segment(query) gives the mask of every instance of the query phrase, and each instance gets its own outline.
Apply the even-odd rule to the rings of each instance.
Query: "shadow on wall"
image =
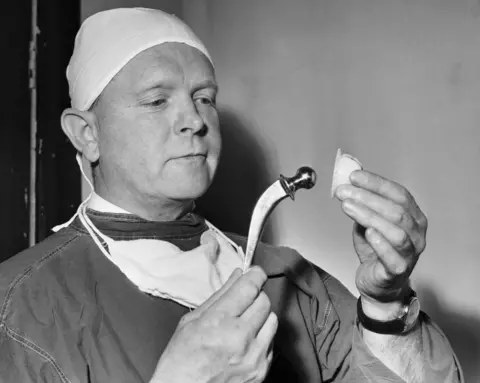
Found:
[[[247,235],[251,215],[255,204],[261,194],[273,181],[261,146],[252,134],[247,122],[239,116],[229,110],[221,109],[219,113],[222,128],[223,150],[222,156],[215,180],[207,193],[197,201],[197,211],[202,214],[217,227],[224,231]],[[452,311],[447,307],[441,304],[435,292],[427,285],[414,286],[418,292],[424,310],[442,329],[449,339],[462,366],[466,382],[471,383],[480,382],[480,319],[457,312]],[[262,240],[266,242],[274,242],[274,235],[270,220],[268,220]]]
[[[271,183],[265,157],[260,145],[249,129],[246,121],[228,109],[220,108],[219,113],[223,142],[222,157],[213,184],[204,196],[197,201],[197,211],[222,231],[235,233],[247,236],[251,216],[255,204],[262,193]],[[270,243],[274,240],[272,227],[267,219],[262,240]]]
[[[441,328],[447,336],[459,360],[465,375],[465,382],[470,383],[480,382],[480,318],[453,311],[441,303],[436,294],[431,288],[425,285],[418,285],[416,288],[424,310]]]

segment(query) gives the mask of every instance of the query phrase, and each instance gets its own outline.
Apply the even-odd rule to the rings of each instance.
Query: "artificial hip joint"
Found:
[[[294,176],[289,178],[280,175],[280,179],[275,182],[261,195],[254,208],[250,224],[244,261],[243,272],[247,271],[251,264],[256,247],[263,230],[267,218],[275,206],[284,198],[289,197],[294,201],[295,192],[300,189],[310,189],[316,184],[316,173],[312,168],[304,166],[299,168]]]

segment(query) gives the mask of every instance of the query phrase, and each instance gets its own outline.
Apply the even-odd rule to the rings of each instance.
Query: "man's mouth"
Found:
[[[198,157],[196,156],[206,157],[206,153],[191,153],[184,156],[187,157]]]
[[[177,157],[180,158],[184,158],[188,159],[190,158],[192,159],[200,157],[201,158],[205,158],[206,156],[206,154],[204,153],[192,153],[184,155]]]
[[[190,153],[174,157],[173,160],[184,162],[189,163],[187,162],[196,163],[204,162],[207,156],[206,153]]]

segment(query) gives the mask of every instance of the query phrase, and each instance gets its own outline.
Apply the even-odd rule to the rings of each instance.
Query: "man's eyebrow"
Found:
[[[162,89],[167,90],[171,90],[175,89],[175,84],[169,82],[163,81],[159,81],[157,82],[148,84],[138,90],[136,93],[140,95],[147,93],[153,90],[160,90]],[[211,80],[206,80],[195,84],[193,88],[193,93],[205,89],[212,89],[216,92],[218,92],[218,85],[215,81]]]
[[[206,81],[202,81],[194,85],[193,90],[193,92],[199,91],[200,90],[209,88],[215,90],[213,91],[218,92],[218,85],[215,81],[211,80],[204,80]]]
[[[175,84],[163,81],[157,81],[159,82],[150,83],[142,87],[135,93],[140,94],[148,93],[149,91],[156,90],[160,89],[171,90],[175,88]]]

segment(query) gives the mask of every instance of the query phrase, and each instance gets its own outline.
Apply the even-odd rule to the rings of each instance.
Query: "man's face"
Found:
[[[106,193],[134,203],[159,204],[197,199],[206,191],[211,183],[217,166],[221,148],[221,142],[218,117],[215,102],[217,92],[214,71],[210,62],[201,52],[187,45],[178,43],[166,43],[151,48],[139,54],[124,67],[104,90],[94,110],[99,122],[99,163],[96,169],[96,185]]]

